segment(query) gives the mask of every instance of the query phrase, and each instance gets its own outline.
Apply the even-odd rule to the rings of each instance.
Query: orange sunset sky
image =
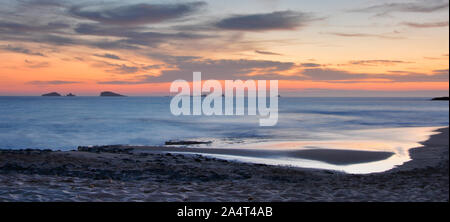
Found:
[[[347,0],[302,1],[296,0],[160,1],[102,1],[26,0],[18,1],[0,0],[0,95],[37,95],[54,91],[65,94],[70,92],[79,95],[97,95],[101,91],[109,90],[128,95],[168,95],[170,83],[177,79],[191,80],[193,71],[201,71],[203,79],[278,79],[281,95],[292,96],[447,96],[449,87],[449,21],[449,2],[445,0],[400,1],[372,0],[351,1]]]

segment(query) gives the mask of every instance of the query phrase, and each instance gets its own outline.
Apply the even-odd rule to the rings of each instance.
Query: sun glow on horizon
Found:
[[[187,79],[195,71],[200,71],[209,79],[279,79],[281,92],[291,96],[302,95],[306,91],[321,91],[320,95],[336,96],[336,92],[365,91],[362,95],[384,95],[389,91],[394,96],[409,92],[414,96],[430,93],[437,96],[448,93],[449,51],[448,1],[432,0],[423,7],[434,6],[432,10],[424,11],[414,9],[424,3],[412,0],[393,8],[388,4],[367,2],[355,4],[348,0],[328,2],[322,11],[313,1],[279,1],[269,4],[249,1],[239,10],[214,1],[208,1],[196,4],[186,1],[166,1],[159,3],[166,16],[153,16],[158,13],[149,7],[145,15],[135,13],[137,1],[122,3],[106,1],[105,6],[99,6],[95,0],[76,5],[64,1],[40,5],[35,1],[18,2],[6,1],[1,8],[0,23],[0,95],[37,95],[51,91],[84,95],[96,95],[101,91],[116,91],[131,95],[166,95],[169,91],[170,82],[177,79]],[[180,6],[184,11],[171,11],[174,5]],[[376,14],[383,13],[390,16],[381,17]],[[157,3],[144,3],[150,6]],[[229,4],[238,3],[233,0]]]

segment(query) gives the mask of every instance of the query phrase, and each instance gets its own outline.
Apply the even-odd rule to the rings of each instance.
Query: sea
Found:
[[[410,160],[408,152],[410,148],[417,147],[439,128],[449,126],[449,101],[432,101],[428,98],[324,98],[282,97],[278,99],[278,122],[275,126],[265,127],[259,125],[260,116],[204,116],[175,116],[170,112],[170,97],[15,97],[0,97],[0,149],[23,149],[27,148],[61,150],[75,150],[78,146],[111,145],[119,144],[132,145],[164,146],[166,141],[199,141],[211,143],[190,146],[198,148],[206,147],[211,148],[279,150],[324,149],[338,149],[392,152],[396,154],[386,160],[360,164],[338,165],[319,161],[294,158],[267,158],[261,159],[242,156],[216,156],[240,161],[338,170],[351,173],[359,173],[382,172]]]

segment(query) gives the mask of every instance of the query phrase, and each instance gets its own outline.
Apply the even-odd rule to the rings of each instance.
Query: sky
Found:
[[[304,0],[274,0],[134,1],[87,0],[76,1],[54,0],[0,0],[0,96],[21,95],[37,95],[55,91],[63,94],[72,93],[86,96],[97,95],[102,91],[112,91],[127,95],[144,96],[168,95],[171,82],[178,79],[192,80],[192,71],[202,72],[202,78],[219,80],[254,79],[279,80],[279,92],[284,96],[448,96],[449,82],[449,0],[361,0],[357,1],[343,0],[308,1]]]

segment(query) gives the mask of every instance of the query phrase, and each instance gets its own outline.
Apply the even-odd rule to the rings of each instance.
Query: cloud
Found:
[[[18,46],[5,45],[1,46],[0,45],[0,50],[8,51],[18,53],[35,56],[39,56],[44,57],[45,55],[39,52],[35,52],[29,49],[22,47]]]
[[[422,58],[426,59],[431,60],[443,60],[443,58],[432,57],[425,56]]]
[[[113,42],[115,47],[118,43],[125,44],[130,44],[146,46],[155,46],[163,42],[174,40],[183,40],[202,39],[212,37],[205,35],[199,34],[195,34],[183,32],[176,32],[168,33],[149,31],[142,31],[141,32],[142,28],[130,27],[119,27],[103,26],[96,24],[80,24],[75,30],[78,34],[98,36],[113,37],[119,37],[123,38],[122,40]],[[103,45],[106,48],[104,43]]]
[[[120,74],[134,74],[139,72],[140,70],[140,68],[136,66],[131,66],[124,64],[116,64],[108,63],[104,62],[102,66],[105,66],[109,68],[105,71]]]
[[[369,66],[380,65],[392,65],[401,64],[410,63],[412,62],[408,62],[399,60],[353,60],[355,61],[350,61],[349,64],[354,65],[365,65]]]
[[[434,22],[422,23],[418,23],[406,22],[402,23],[403,25],[415,28],[430,28],[441,27],[445,27],[449,26],[449,22],[448,21],[445,21],[441,22]]]
[[[154,57],[164,62],[164,65],[127,67],[120,65],[112,64],[114,72],[141,74],[128,80],[120,80],[100,81],[99,84],[123,85],[130,85],[169,82],[179,79],[192,81],[192,72],[202,72],[202,79],[208,79],[225,80],[230,79],[234,80],[239,79],[255,79],[302,80],[348,83],[365,82],[375,81],[398,82],[443,82],[448,81],[448,69],[436,70],[431,73],[417,73],[406,71],[392,71],[380,74],[354,73],[344,70],[317,68],[323,65],[316,63],[303,63],[297,64],[290,62],[285,62],[266,60],[251,60],[243,59],[237,60],[221,59],[219,60],[207,59],[191,56],[176,56],[161,55]],[[407,63],[409,62],[398,60],[361,60],[352,62],[356,64],[380,64],[385,65],[390,64]],[[142,74],[145,72],[152,72],[152,74]]]
[[[145,84],[149,84],[149,82],[143,81],[139,81],[131,80],[129,81],[101,81],[97,82],[97,84],[106,85],[134,85]]]
[[[123,65],[118,65],[112,70],[108,70],[111,72],[113,72],[121,74],[126,74],[137,73],[139,70],[139,68],[135,66],[130,66],[122,64]]]
[[[442,75],[449,75],[449,69],[441,69],[439,70],[433,70],[434,75],[435,74]]]
[[[18,2],[22,5],[21,6],[28,8],[33,7],[66,7],[67,5],[67,1],[65,0],[22,0]]]
[[[356,94],[360,97],[428,97],[430,98],[444,95],[448,95],[448,91],[442,90],[389,90],[379,90],[369,89],[365,90],[341,89],[336,89],[314,88],[308,88],[300,91],[297,89],[293,89],[290,91],[286,91],[284,88],[282,92],[281,90],[282,95],[291,96],[297,96],[301,95],[303,97],[330,97],[330,95],[337,97],[355,97]]]
[[[314,68],[315,69],[306,69],[302,71],[303,79],[305,80],[326,81],[342,80],[357,79],[362,79],[367,78],[367,75],[363,74],[352,74],[348,72],[339,70]]]
[[[213,60],[209,59],[193,60],[190,58],[171,58],[172,64],[168,64],[175,67],[172,69],[164,69],[159,76],[149,75],[140,75],[137,79],[128,81],[101,81],[100,84],[140,84],[166,82],[171,82],[178,79],[183,79],[187,81],[192,81],[192,72],[202,72],[202,79],[209,79],[223,80],[232,79],[299,79],[299,76],[288,76],[280,74],[281,73],[295,68],[295,63],[264,60]]]
[[[50,22],[46,24],[24,24],[16,22],[2,21],[0,21],[0,33],[10,33],[19,32],[23,33],[34,32],[44,33],[53,32],[64,29],[70,28],[70,25],[65,23],[55,22]]]
[[[206,60],[192,61],[184,61],[176,63],[177,70],[167,70],[162,72],[162,75],[155,78],[156,81],[172,81],[180,78],[188,80],[192,79],[192,72],[198,71],[202,72],[205,79],[216,79],[220,80],[231,79],[254,79],[261,75],[274,74],[289,70],[295,67],[295,64],[290,62],[284,62],[265,60],[248,60],[244,59],[238,60],[225,60],[227,59],[218,60],[204,59]],[[281,75],[276,75],[280,78],[284,77]]]
[[[387,3],[375,5],[363,8],[351,10],[349,11],[354,12],[364,12],[375,13],[379,16],[386,15],[392,13],[398,12],[421,13],[430,13],[432,12],[448,10],[449,6],[448,1],[444,0],[430,0],[426,1],[420,1],[404,3]]]
[[[156,69],[159,69],[163,66],[158,64],[156,65],[148,65],[136,64],[134,63],[133,65],[121,64],[110,63],[108,62],[102,61],[96,63],[95,66],[105,68],[105,71],[117,74],[141,74],[146,73],[150,71],[152,71]]]
[[[159,23],[178,18],[191,14],[207,3],[202,2],[193,2],[189,3],[165,4],[149,4],[145,3],[126,5],[110,8],[101,8],[96,10],[88,9],[88,7],[83,7],[75,6],[70,8],[69,11],[74,16],[99,22],[106,24],[123,25],[138,25]]]
[[[160,76],[150,75],[138,75],[134,79],[126,80],[99,81],[98,84],[117,85],[132,85],[169,82],[179,79],[188,81],[192,81],[192,71],[198,71],[202,72],[202,79],[210,79],[223,80],[230,79],[234,80],[239,79],[243,80],[250,79],[256,80],[260,79],[267,80],[273,79],[282,80],[313,81],[340,83],[380,82],[449,82],[448,69],[436,70],[429,74],[409,72],[407,71],[392,71],[387,74],[352,73],[344,70],[328,69],[315,68],[305,69],[293,75],[283,75],[272,70],[281,69],[285,71],[296,66],[291,65],[281,68],[282,63],[270,61],[244,60],[217,60],[213,61],[209,60],[191,64],[192,68],[184,67],[174,70],[164,70]],[[228,69],[220,68],[214,71],[214,67],[209,67],[208,63],[227,65]],[[252,73],[257,69],[261,72]]]
[[[301,63],[300,66],[301,67],[313,68],[314,67],[320,67],[321,65],[322,64],[312,63]]]
[[[374,38],[391,39],[402,39],[402,37],[390,36],[391,35],[376,34],[358,33],[353,33],[335,32],[334,32],[323,33],[326,34],[342,37],[352,37],[350,38],[357,37],[367,37]]]
[[[103,81],[98,81],[97,84],[106,85],[132,85],[149,84],[153,82],[149,80],[155,77],[154,76],[148,75],[138,75],[140,76],[136,76],[134,79],[126,80],[121,80]]]
[[[42,68],[49,67],[50,65],[50,63],[46,62],[36,62],[28,60],[25,60],[26,66],[29,68]]]
[[[332,69],[319,69],[306,69],[301,72],[302,76],[302,80],[323,81],[335,82],[339,82],[346,81],[347,83],[364,81],[366,79],[376,79],[388,81],[399,82],[444,82],[449,81],[448,69],[441,70],[437,70],[430,74],[414,73],[406,71],[391,71],[390,74],[377,74],[355,73],[348,72],[348,71]]]
[[[105,58],[117,60],[123,60],[118,56],[114,54],[106,53],[104,54],[94,54],[94,56]]]
[[[259,50],[255,50],[255,53],[265,55],[276,55],[280,56],[283,55],[278,53],[272,52]]]
[[[299,12],[289,11],[279,11],[275,12],[262,14],[240,15],[235,15],[228,18],[223,19],[215,24],[215,27],[222,29],[228,30],[251,31],[259,31],[282,30],[292,30],[306,25],[310,22],[316,20],[311,14]]]
[[[51,81],[32,81],[28,82],[28,84],[37,85],[58,85],[75,84],[81,83],[83,82],[75,81],[64,81],[58,80],[55,80]]]

